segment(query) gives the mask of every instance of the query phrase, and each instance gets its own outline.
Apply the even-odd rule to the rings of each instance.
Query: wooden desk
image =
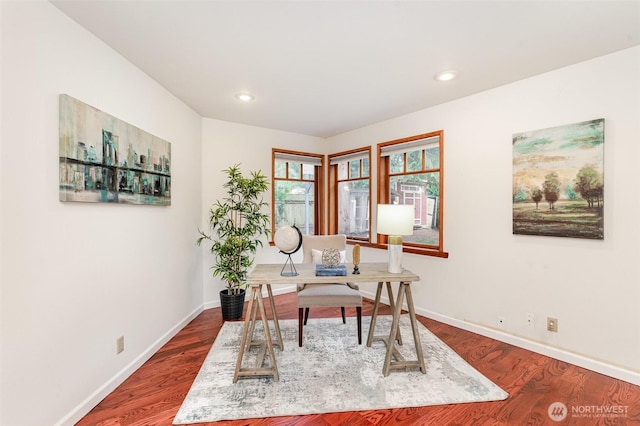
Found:
[[[404,369],[417,366],[426,375],[426,371],[411,291],[411,283],[421,278],[406,269],[400,274],[388,273],[386,263],[360,263],[360,274],[352,275],[353,265],[347,265],[348,276],[344,277],[323,277],[315,276],[315,264],[301,264],[296,266],[299,275],[294,277],[285,277],[280,275],[282,264],[258,264],[248,276],[247,282],[251,290],[244,325],[233,381],[235,384],[239,377],[254,376],[273,376],[275,382],[279,380],[276,359],[262,294],[262,287],[266,286],[268,297],[271,307],[275,332],[275,344],[282,350],[283,344],[275,305],[271,288],[272,284],[285,284],[310,283],[319,284],[340,281],[358,283],[377,282],[378,284],[367,342],[369,348],[374,340],[384,341],[387,347],[385,361],[383,367],[383,376],[388,376],[391,369]],[[399,324],[402,307],[405,297],[412,327],[417,359],[408,361],[403,358],[397,350],[395,343],[402,344],[399,332]],[[382,288],[385,282],[393,312],[392,326],[388,335],[374,336],[375,327]],[[241,367],[245,351],[255,344],[260,347],[255,365],[251,367]],[[261,318],[265,332],[265,340],[254,340],[253,335],[258,312]],[[400,282],[397,298],[394,303],[391,282]],[[269,365],[264,367],[264,358],[268,353]]]

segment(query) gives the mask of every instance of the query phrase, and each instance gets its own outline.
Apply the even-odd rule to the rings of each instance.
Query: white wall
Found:
[[[208,230],[209,209],[215,201],[226,194],[222,186],[227,178],[222,171],[234,164],[240,163],[242,172],[246,175],[251,171],[261,170],[271,183],[272,176],[272,147],[307,152],[321,153],[326,147],[326,141],[320,138],[211,119],[203,119],[202,154],[203,185],[202,190],[202,218],[201,229]],[[205,307],[221,306],[218,293],[226,287],[219,277],[213,277],[210,269],[213,262],[209,247],[203,244],[202,251],[204,258],[203,266]],[[287,259],[274,247],[269,247],[265,239],[263,248],[258,249],[256,262],[269,263],[283,263]],[[264,199],[271,205],[271,184],[269,190]],[[278,287],[273,289],[276,294],[290,289]],[[293,258],[297,261],[301,261],[301,254],[297,253]]]
[[[2,357],[2,341],[3,329],[1,312],[0,315],[0,419],[3,419],[3,404],[1,395],[1,384],[3,383],[2,364],[3,366]],[[2,223],[3,225],[2,214],[2,174],[0,171],[0,242],[2,242]],[[0,51],[0,100],[2,97],[2,56]],[[2,305],[2,274],[0,273],[0,308]],[[0,164],[2,164],[2,135],[0,134]],[[2,244],[0,243],[0,272],[2,270],[2,250],[3,252]],[[2,102],[0,102],[0,132],[2,128]],[[0,47],[3,43],[2,40],[3,38],[1,30],[0,32]],[[2,20],[2,7],[0,7],[0,27]]]
[[[102,398],[202,308],[202,259],[194,243],[201,216],[201,118],[152,80],[75,23],[48,2],[0,2],[2,50],[1,99],[2,150],[0,177],[2,239],[1,244],[1,397],[3,408],[0,425],[30,425],[71,424]],[[63,92],[172,143],[172,205],[168,207],[62,203],[58,199],[58,95]],[[125,338],[125,352],[116,356],[115,341],[122,334]]]
[[[445,246],[450,259],[405,255],[405,266],[423,276],[414,293],[419,313],[554,355],[639,383],[640,366],[640,226],[635,219],[640,205],[640,81],[640,48],[631,49],[324,140],[312,137],[201,118],[47,2],[1,2],[0,136],[0,317],[1,425],[71,424],[105,395],[203,306],[219,306],[217,293],[224,285],[210,276],[211,255],[195,246],[197,226],[206,227],[209,207],[222,193],[223,169],[238,161],[245,170],[260,169],[271,178],[271,147],[330,153],[438,129],[445,129]],[[606,118],[605,164],[605,241],[511,235],[511,134],[602,117]],[[66,93],[172,143],[172,207],[77,204],[58,202],[58,94]],[[257,262],[281,262],[284,256],[268,246],[258,252]],[[387,255],[383,250],[363,249],[363,261],[384,261]],[[554,335],[543,330],[546,315],[558,316],[560,331]],[[115,338],[124,334],[127,348],[122,355],[115,355]],[[498,315],[508,318],[505,331],[494,329]],[[535,329],[526,329],[526,313],[536,314]]]
[[[451,255],[446,259],[405,254],[404,264],[423,278],[413,291],[418,313],[485,335],[530,349],[635,383],[640,384],[640,226],[635,218],[640,207],[640,80],[640,48],[633,48],[330,138],[326,141],[304,136],[207,119],[203,123],[203,182],[202,226],[206,226],[207,209],[221,193],[222,169],[235,162],[242,162],[245,169],[260,169],[271,178],[271,147],[328,153],[350,149],[440,129],[445,131],[445,161],[444,248]],[[511,215],[512,133],[593,119],[605,117],[605,241],[512,235]],[[219,306],[217,292],[224,287],[220,280],[211,277],[209,255],[204,253],[205,306]],[[278,262],[283,260],[273,247],[259,251],[256,262]],[[363,248],[362,261],[386,261],[386,251]],[[546,316],[559,318],[559,333],[546,332]],[[533,329],[526,326],[527,313],[536,315]],[[505,329],[497,329],[498,315],[507,319]],[[374,287],[365,285],[362,291],[373,297]],[[226,156],[221,156],[221,146],[225,147]]]
[[[640,47],[636,47],[344,134],[328,139],[332,150],[339,151],[441,129],[445,131],[444,248],[451,255],[444,259],[405,254],[403,264],[423,278],[413,294],[420,313],[487,335],[545,353],[640,384],[640,223],[637,218],[640,207]],[[512,134],[588,120],[605,117],[605,241],[513,235],[511,210]],[[546,332],[546,316],[558,317],[559,333]],[[526,313],[535,314],[535,328],[526,327]],[[496,330],[498,316],[506,317],[506,329]],[[364,249],[362,259],[369,255],[379,257],[379,253]]]

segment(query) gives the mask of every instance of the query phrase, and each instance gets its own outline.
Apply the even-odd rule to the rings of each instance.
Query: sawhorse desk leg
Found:
[[[390,334],[388,339],[387,350],[383,370],[383,376],[388,376],[391,369],[404,369],[408,368],[419,367],[422,373],[426,375],[426,370],[415,312],[411,290],[410,282],[401,282],[399,287],[398,296],[395,306]],[[396,337],[399,331],[399,325],[402,306],[405,296],[406,296],[410,320],[412,328],[417,359],[408,361],[402,357],[395,347],[395,343]]]
[[[384,341],[386,345],[388,336],[374,336],[376,321],[377,319],[380,301],[383,286],[383,282],[379,282],[377,288],[374,304],[373,312],[371,318],[370,326],[368,334],[367,343],[367,347],[371,347],[373,341]],[[395,305],[392,288],[391,286],[391,282],[386,282],[387,294],[388,294],[389,302],[392,312],[396,311],[395,310]],[[402,339],[399,329],[398,331],[396,339],[399,345],[402,345]]]
[[[241,341],[233,379],[233,383],[236,383],[239,377],[256,376],[273,376],[274,380],[278,381],[279,377],[272,340],[263,299],[262,296],[262,284],[251,286],[251,291],[246,313]],[[272,294],[270,284],[266,284],[271,307],[272,311],[276,334],[276,343],[282,351],[283,346],[282,339]],[[245,352],[249,350],[252,345],[258,345],[260,347],[254,367],[250,367],[242,368],[242,362]],[[265,340],[253,340],[253,337],[258,310],[260,313],[264,331]],[[268,351],[270,366],[263,368],[264,358]]]

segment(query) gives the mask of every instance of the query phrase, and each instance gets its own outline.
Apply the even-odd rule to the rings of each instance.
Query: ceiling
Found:
[[[52,4],[88,30],[204,117],[322,137],[328,137],[640,44],[640,1],[408,1],[143,1],[51,0]],[[448,82],[437,82],[433,75],[447,69],[457,70],[457,78]],[[254,102],[242,103],[234,98],[235,93],[247,91],[255,96]]]

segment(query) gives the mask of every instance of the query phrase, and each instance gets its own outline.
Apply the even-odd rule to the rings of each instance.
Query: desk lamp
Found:
[[[402,264],[402,235],[413,235],[414,213],[414,205],[379,204],[377,212],[377,233],[388,235],[388,252],[389,256],[388,267],[388,272],[393,273],[400,273],[403,271]]]

